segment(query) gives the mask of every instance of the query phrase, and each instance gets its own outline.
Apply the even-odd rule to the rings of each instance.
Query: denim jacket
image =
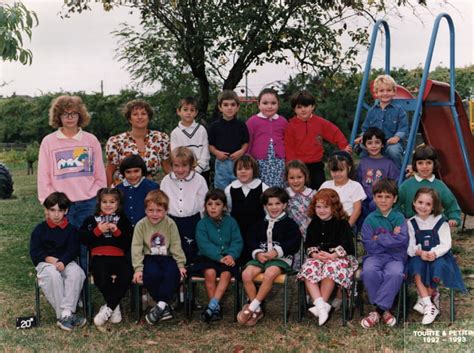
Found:
[[[362,126],[362,131],[365,132],[370,127],[376,127],[380,129],[384,132],[386,139],[388,139],[394,136],[398,136],[400,140],[404,140],[408,133],[408,123],[407,114],[401,106],[391,103],[382,109],[379,102],[376,102],[375,105],[370,108],[368,112],[365,120]]]

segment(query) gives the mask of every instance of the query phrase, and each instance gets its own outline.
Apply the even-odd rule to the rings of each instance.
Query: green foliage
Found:
[[[12,61],[19,61],[22,65],[31,64],[32,60],[32,52],[28,49],[24,49],[23,36],[25,33],[31,40],[32,33],[31,29],[38,24],[38,19],[36,13],[27,9],[23,3],[19,2],[14,2],[12,6],[1,2],[0,7],[0,55],[3,60]]]
[[[27,162],[32,163],[33,163],[38,160],[39,149],[39,145],[38,141],[33,141],[32,143],[28,145],[25,151],[25,158]]]
[[[347,67],[354,72],[357,68],[356,59],[360,46],[366,44],[368,39],[368,27],[377,13],[392,7],[410,4],[412,0],[330,1],[295,0],[285,1],[228,1],[224,0],[204,1],[139,1],[101,0],[106,12],[117,6],[126,6],[141,13],[140,29],[124,24],[115,34],[119,39],[118,58],[125,63],[134,80],[142,84],[159,83],[169,88],[169,82],[183,82],[199,89],[201,104],[200,109],[201,113],[207,112],[212,86],[216,85],[224,89],[234,89],[252,64],[261,65],[268,63],[288,63],[289,53],[296,59],[303,72],[316,72],[324,78]],[[65,1],[64,16],[89,9],[88,1]],[[348,48],[342,48],[342,37],[350,39],[352,45]],[[424,0],[417,3],[424,4]]]

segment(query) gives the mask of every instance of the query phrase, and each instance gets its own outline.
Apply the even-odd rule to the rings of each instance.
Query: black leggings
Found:
[[[94,256],[92,259],[91,271],[94,279],[94,284],[98,287],[104,298],[109,308],[115,309],[123,297],[130,286],[133,275],[133,271],[125,256]]]

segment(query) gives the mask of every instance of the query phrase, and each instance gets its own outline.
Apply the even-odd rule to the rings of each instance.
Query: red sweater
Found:
[[[313,163],[321,161],[324,153],[323,144],[324,140],[337,145],[340,150],[344,149],[349,143],[338,127],[329,121],[319,116],[313,114],[308,120],[304,121],[296,116],[291,119],[285,131],[285,149],[287,161],[298,159],[306,163]]]

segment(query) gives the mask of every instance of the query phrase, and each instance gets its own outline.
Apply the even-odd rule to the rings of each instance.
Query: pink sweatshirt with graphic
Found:
[[[38,198],[41,204],[44,202],[45,198],[55,191],[64,192],[72,202],[87,200],[95,197],[99,189],[106,186],[106,176],[102,156],[102,150],[99,142],[93,134],[81,130],[78,134],[71,138],[66,137],[59,130],[44,137],[41,143],[39,153],[37,180],[38,188]]]

